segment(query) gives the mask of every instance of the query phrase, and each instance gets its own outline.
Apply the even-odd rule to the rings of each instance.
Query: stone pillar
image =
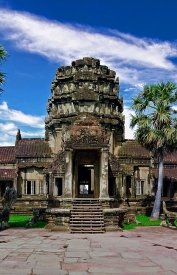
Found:
[[[47,182],[47,176],[48,175],[44,174],[43,188],[43,190],[44,196],[45,194],[46,196],[49,190],[48,189],[49,187],[47,186],[49,186]]]
[[[78,186],[78,163],[76,162],[72,164],[74,165],[73,169],[74,173],[73,178],[73,186],[72,190],[73,194],[73,198],[77,197],[78,195],[79,190],[77,189],[79,189]]]
[[[53,197],[53,177],[52,172],[49,172],[49,197]]]
[[[62,139],[62,129],[60,128],[55,128],[56,133],[55,144],[55,151],[56,153],[62,149],[61,147]]]
[[[99,168],[101,159],[101,153],[99,156],[99,159],[96,160],[94,164],[94,196],[95,198],[99,198],[100,194],[100,166]]]
[[[13,181],[13,186],[16,191],[17,191],[17,177],[15,177]]]
[[[134,176],[131,176],[131,197],[135,197],[135,185]]]
[[[56,180],[54,176],[53,181],[53,195],[54,197],[58,195],[58,190],[56,189],[58,189],[56,185]]]
[[[68,198],[72,198],[72,180],[73,176],[72,171],[73,170],[72,167],[72,149],[67,149],[65,150],[66,156],[65,176],[64,189],[64,197]]]
[[[110,144],[110,153],[114,154],[114,133],[115,129],[112,129],[111,133]]]
[[[22,194],[26,194],[26,190],[27,192],[26,187],[27,182],[26,184],[26,179],[23,179],[22,190]]]
[[[127,175],[123,174],[122,181],[122,195],[124,199],[126,196],[126,176]]]
[[[100,161],[100,198],[109,198],[108,189],[108,148],[104,148],[100,151],[102,151]]]
[[[120,173],[118,173],[118,175],[116,179],[117,194],[118,195],[121,197],[122,197],[122,174]]]

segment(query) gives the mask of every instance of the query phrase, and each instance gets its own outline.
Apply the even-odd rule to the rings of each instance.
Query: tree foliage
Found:
[[[7,58],[8,54],[2,45],[0,43],[0,66],[2,66],[2,64],[5,60],[6,62],[6,56]],[[2,85],[5,83],[5,73],[4,73],[0,71],[0,86]],[[2,93],[3,89],[0,87],[0,93]]]
[[[158,186],[153,210],[151,216],[151,218],[157,219],[159,217],[161,197],[161,193],[163,177],[163,162],[165,154],[169,153],[175,150],[177,145],[177,121],[176,114],[175,105],[177,101],[177,86],[175,83],[169,82],[166,83],[162,82],[155,85],[145,85],[142,93],[138,94],[133,100],[132,108],[135,112],[135,115],[132,115],[131,122],[131,126],[132,128],[136,126],[135,137],[138,142],[153,153],[154,157],[158,158],[159,169],[158,182]]]

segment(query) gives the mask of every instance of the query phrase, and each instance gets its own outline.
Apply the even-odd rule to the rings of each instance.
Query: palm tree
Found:
[[[145,85],[142,93],[138,94],[136,98],[132,98],[133,101],[132,108],[135,112],[135,115],[132,115],[130,125],[133,129],[136,125],[135,138],[139,143],[152,152],[154,157],[158,158],[158,183],[155,201],[153,209],[151,215],[151,219],[158,219],[160,214],[161,194],[163,182],[163,166],[164,158],[165,154],[169,153],[175,150],[177,145],[177,120],[175,116],[176,112],[174,106],[177,101],[177,86],[175,83],[169,82],[166,83],[162,82],[160,84],[154,85]]]
[[[2,64],[4,60],[5,62],[7,55],[8,57],[8,54],[2,45],[0,43],[0,67]],[[4,73],[0,71],[0,85],[3,85],[5,82],[5,75]],[[0,89],[0,93],[2,93],[3,89],[1,87]]]

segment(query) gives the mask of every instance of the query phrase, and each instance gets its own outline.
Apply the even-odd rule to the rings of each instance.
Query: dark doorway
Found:
[[[62,196],[62,178],[56,178],[55,180],[55,184],[57,188],[57,196]]]
[[[95,194],[94,193],[94,165],[83,165],[79,164],[78,167],[78,195],[85,197],[86,196]]]
[[[162,193],[162,197],[168,197],[168,188],[170,191],[170,181],[165,181],[164,179],[163,184]]]
[[[116,186],[115,177],[110,177],[109,180],[108,188],[109,196],[115,196],[116,194]]]
[[[0,182],[0,197],[4,197],[3,196],[5,192],[7,186],[8,187],[12,188],[13,186],[13,182],[12,181],[9,181],[5,182]]]
[[[3,195],[5,192],[6,187],[6,183],[2,182],[1,185],[1,197],[3,197]]]
[[[131,176],[127,176],[126,179],[126,196],[127,198],[131,197]],[[143,190],[142,193],[143,195]]]

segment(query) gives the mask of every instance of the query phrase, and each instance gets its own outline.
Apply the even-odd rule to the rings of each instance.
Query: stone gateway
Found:
[[[0,147],[0,197],[4,194],[6,187],[14,187],[17,191],[18,198],[14,210],[19,213],[30,213],[36,207],[56,207],[63,208],[70,207],[74,199],[84,198],[89,199],[97,199],[106,208],[125,206],[138,211],[146,211],[151,205],[151,198],[155,195],[157,178],[157,160],[153,159],[148,151],[133,140],[125,140],[124,131],[123,99],[119,94],[119,79],[114,71],[104,65],[100,65],[100,60],[93,58],[84,57],[83,59],[73,61],[71,66],[64,66],[57,69],[56,74],[51,86],[51,96],[46,103],[47,115],[45,119],[45,138],[23,138],[19,129],[17,133],[15,146]],[[164,182],[162,198],[177,200],[177,156],[176,152],[171,155],[166,156],[165,163]]]

